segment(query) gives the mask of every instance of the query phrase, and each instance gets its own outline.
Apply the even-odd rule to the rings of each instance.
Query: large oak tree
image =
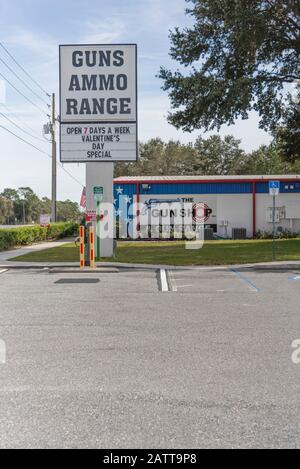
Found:
[[[286,85],[296,82],[300,79],[300,71],[299,0],[185,0],[190,4],[187,13],[193,17],[193,26],[185,29],[176,28],[170,35],[171,43],[171,57],[186,68],[184,72],[178,70],[174,72],[162,67],[159,75],[164,81],[164,88],[169,94],[173,111],[169,115],[169,122],[176,127],[188,131],[201,128],[205,130],[218,129],[223,123],[232,124],[239,117],[246,119],[250,110],[256,110],[260,116],[260,127],[269,130],[274,130],[284,114],[284,98],[286,91]]]

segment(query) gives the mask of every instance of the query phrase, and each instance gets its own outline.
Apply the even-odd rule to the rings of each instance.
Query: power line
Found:
[[[32,134],[25,130],[8,117],[0,111],[0,115],[4,116],[3,117],[17,128],[29,136],[44,143],[44,141],[50,142],[49,140],[40,138]]]
[[[1,103],[0,105],[0,109],[2,105],[3,106],[9,114],[13,116],[16,120],[24,126],[28,128],[30,131],[35,133],[35,129],[27,124],[23,119],[19,119],[21,118],[15,113],[6,105],[3,103]]]
[[[49,103],[48,103],[27,84],[23,79],[19,77],[17,73],[15,73],[13,69],[0,57],[0,60],[13,75],[32,93],[45,104],[49,107],[50,107]]]
[[[57,163],[63,171],[67,174],[76,182],[82,187],[84,187],[84,185],[74,176],[67,170],[66,170],[60,162],[57,162]]]
[[[23,66],[19,64],[19,63],[7,49],[3,44],[4,43],[0,42],[0,45],[2,48],[9,56],[15,63],[26,75],[39,89],[49,97],[51,97],[51,96],[33,77],[25,70]]]
[[[52,156],[48,154],[48,153],[42,150],[29,142],[16,134],[10,130],[8,129],[4,126],[0,124],[0,128],[1,128],[5,130],[23,142],[28,145],[34,148],[38,151],[50,157]]]
[[[29,98],[19,90],[0,72],[0,76],[9,83],[10,86],[22,96],[30,103],[41,112],[47,116],[48,117],[50,116],[41,108]]]
[[[8,129],[4,126],[0,124],[0,127],[26,144],[35,149],[41,153],[52,159],[52,155],[51,155],[48,153],[37,147]],[[57,163],[65,173],[66,173],[76,182],[82,187],[84,187],[84,185],[74,176],[68,171],[64,168],[62,164],[57,162]]]

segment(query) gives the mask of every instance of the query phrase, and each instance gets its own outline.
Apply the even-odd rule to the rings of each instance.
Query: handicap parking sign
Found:
[[[280,191],[280,181],[269,181],[269,191],[270,195],[278,195]]]

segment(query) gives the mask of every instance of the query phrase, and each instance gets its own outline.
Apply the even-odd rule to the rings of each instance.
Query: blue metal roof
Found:
[[[252,182],[225,182],[202,182],[192,183],[188,182],[184,183],[158,183],[154,182],[149,184],[139,184],[139,190],[141,195],[175,194],[247,194],[252,193]],[[135,195],[137,190],[136,183],[124,184],[121,182],[115,181],[114,188],[115,196],[118,195],[117,188],[121,188],[124,195],[130,196]],[[280,193],[300,193],[300,181],[289,181],[280,183]],[[269,193],[269,185],[267,181],[265,182],[256,182],[256,193]]]

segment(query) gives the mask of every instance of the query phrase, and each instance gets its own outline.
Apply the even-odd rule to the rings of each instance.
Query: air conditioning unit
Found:
[[[212,228],[205,228],[204,233],[204,240],[213,240],[214,238],[214,232]]]
[[[235,239],[246,239],[247,237],[247,232],[246,228],[233,228],[232,231],[232,238]]]

